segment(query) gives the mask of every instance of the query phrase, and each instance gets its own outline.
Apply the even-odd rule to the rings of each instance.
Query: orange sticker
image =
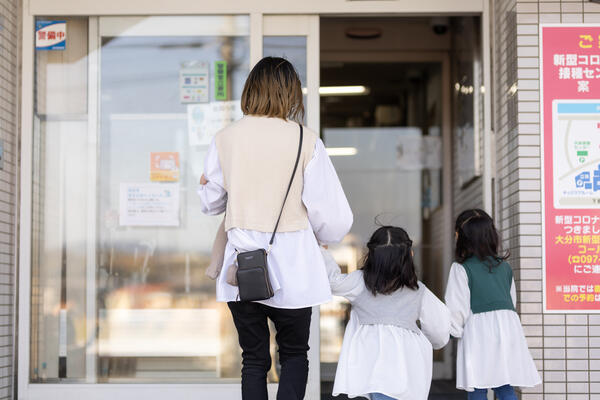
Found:
[[[157,182],[175,182],[179,180],[179,152],[150,152],[150,180]]]

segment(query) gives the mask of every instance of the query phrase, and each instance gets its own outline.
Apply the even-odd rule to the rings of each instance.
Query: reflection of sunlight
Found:
[[[102,357],[219,357],[221,350],[219,311],[212,309],[101,309],[99,313],[99,331],[98,354]]]
[[[320,352],[321,362],[328,363],[336,363],[340,354],[344,332],[350,306],[348,301],[340,297],[334,297],[332,301],[320,307],[321,315],[320,319],[321,337],[321,345]],[[358,236],[352,233],[348,233],[341,243],[329,246],[329,250],[336,262],[345,273],[349,273],[354,271],[359,268],[364,250],[364,245]]]

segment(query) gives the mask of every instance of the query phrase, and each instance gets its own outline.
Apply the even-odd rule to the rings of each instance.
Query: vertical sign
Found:
[[[215,100],[227,100],[227,61],[215,61]]]
[[[65,50],[66,46],[66,21],[36,21],[35,27],[36,35],[36,50]]]
[[[544,310],[548,312],[589,312],[600,311],[600,26],[588,25],[541,25],[540,30],[541,110],[542,115],[543,225]]]

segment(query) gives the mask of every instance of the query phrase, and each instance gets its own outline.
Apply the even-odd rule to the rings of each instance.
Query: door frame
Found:
[[[452,191],[453,187],[452,176],[452,121],[451,62],[449,52],[441,51],[426,51],[424,52],[402,52],[374,53],[369,56],[369,63],[375,62],[390,63],[394,62],[401,63],[435,63],[440,65],[442,80],[441,86],[442,106],[441,132],[442,136],[442,208],[444,237],[448,239],[443,241],[443,276],[447,277],[450,270],[453,251],[453,214],[453,198]],[[432,379],[451,379],[453,370],[452,346],[448,345],[443,349],[444,355],[444,362],[435,361],[434,375]],[[325,62],[348,62],[365,63],[364,56],[350,51],[328,52]]]
[[[483,168],[484,208],[491,212],[493,167],[492,158],[493,138],[491,128],[491,36],[489,24],[490,16],[490,5],[488,0],[457,0],[450,2],[442,0],[422,0],[418,2],[357,1],[337,0],[307,0],[303,2],[283,2],[279,0],[258,0],[251,2],[240,3],[236,0],[225,0],[209,3],[190,0],[172,0],[168,4],[157,2],[110,0],[99,2],[72,0],[23,0],[22,11],[22,32],[20,111],[20,156],[18,188],[19,198],[17,271],[15,286],[18,298],[15,302],[15,321],[17,337],[14,343],[14,353],[18,354],[17,385],[19,399],[61,399],[79,398],[82,394],[92,399],[130,399],[133,393],[151,398],[159,387],[162,395],[186,399],[182,393],[199,393],[220,396],[229,390],[230,385],[222,384],[195,385],[191,384],[112,384],[108,385],[72,384],[29,384],[31,288],[31,263],[33,143],[33,127],[35,42],[34,27],[36,16],[105,16],[200,15],[213,14],[250,16],[250,60],[252,65],[262,56],[262,39],[264,10],[268,10],[268,14],[308,14],[316,18],[317,40],[315,44],[317,63],[307,61],[307,73],[316,76],[317,88],[320,64],[318,60],[318,17],[330,15],[388,16],[451,15],[479,15],[482,19],[482,65],[485,91],[484,96],[483,141],[484,163]],[[319,127],[318,97],[314,108],[314,101],[308,97],[307,124],[316,131]],[[307,392],[307,398],[318,400],[320,391],[319,385]],[[318,349],[318,331],[311,327],[311,345]],[[451,165],[444,164],[444,180],[451,182]],[[312,362],[310,379],[319,373]],[[307,39],[307,59],[312,52]],[[450,144],[444,141],[445,148],[451,149]],[[313,314],[313,319],[318,321],[318,314]],[[452,211],[449,206],[447,212],[451,216]]]

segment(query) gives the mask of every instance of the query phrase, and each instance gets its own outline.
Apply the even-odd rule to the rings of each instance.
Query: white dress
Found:
[[[432,377],[432,366],[433,348],[438,349],[444,346],[449,341],[450,317],[448,309],[431,291],[425,287],[419,317],[421,332],[417,333],[411,330],[393,325],[361,325],[355,312],[351,312],[350,319],[345,332],[333,390],[333,397],[343,393],[351,398],[359,396],[368,397],[372,393],[381,393],[396,399],[427,400]],[[361,270],[348,274],[341,274],[339,267],[328,253],[323,252],[333,294],[345,297],[351,302],[359,296],[366,288]]]
[[[275,297],[259,302],[277,308],[302,308],[322,304],[331,300],[331,293],[323,260],[318,243],[333,243],[341,241],[352,225],[353,217],[351,210],[331,161],[321,140],[317,138],[312,159],[307,164],[303,175],[304,181],[302,200],[307,210],[309,222],[308,229],[292,232],[281,232],[276,234],[273,247],[268,256],[269,274]],[[226,282],[227,270],[234,262],[236,254],[235,249],[246,251],[267,247],[272,233],[234,228],[227,231],[228,241],[225,251],[223,267],[216,284],[216,293],[217,301],[226,302],[238,300],[238,288]],[[214,139],[206,156],[204,173],[208,181],[206,185],[200,186],[198,190],[202,205],[202,212],[211,215],[221,214],[226,210],[227,193],[224,188],[223,175]],[[244,116],[254,124],[255,129],[273,126],[269,124],[264,124],[266,117]],[[287,124],[292,122],[280,120],[281,124]]]
[[[528,348],[521,324],[517,313],[511,310],[499,310],[473,314],[470,305],[470,293],[467,274],[462,264],[454,263],[451,268],[445,297],[446,303],[451,312],[451,335],[458,338],[456,388],[471,391],[475,388],[495,388],[508,384],[519,387],[532,387],[540,384],[541,380]],[[516,291],[513,279],[511,290],[511,297],[516,307]]]

